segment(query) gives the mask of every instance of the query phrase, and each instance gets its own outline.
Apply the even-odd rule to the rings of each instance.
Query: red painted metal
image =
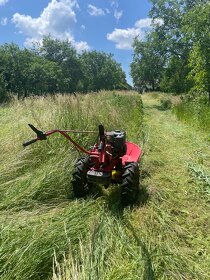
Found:
[[[86,173],[87,179],[90,182],[102,184],[107,188],[111,182],[118,182],[122,181],[122,175],[126,165],[133,162],[138,162],[142,155],[142,151],[140,147],[135,144],[131,142],[125,141],[126,133],[119,131],[105,132],[103,126],[99,125],[99,132],[91,131],[86,132],[78,130],[60,130],[58,129],[45,132],[39,130],[33,126],[34,125],[29,124],[30,128],[35,132],[37,136],[36,138],[24,143],[23,146],[25,147],[34,143],[38,141],[46,140],[48,136],[57,133],[61,134],[63,136],[74,145],[77,149],[86,154],[89,155],[89,162],[90,164]],[[98,133],[99,137],[97,143],[90,149],[92,150],[87,150],[76,142],[68,133]],[[116,172],[119,174],[117,180],[111,175]],[[119,133],[116,135],[113,133]],[[117,137],[120,135],[119,139]]]
[[[61,130],[57,129],[55,130],[51,130],[42,134],[35,139],[28,142],[22,145],[26,146],[35,142],[39,140],[45,140],[49,136],[55,133],[59,133],[72,143],[76,148],[85,153],[89,155],[91,160],[94,164],[93,170],[101,170],[105,172],[111,172],[116,165],[120,164],[124,166],[129,163],[134,162],[138,162],[142,154],[141,148],[135,144],[131,142],[126,141],[126,154],[121,157],[117,156],[118,157],[113,157],[110,144],[106,143],[106,132],[99,142],[99,143],[95,144],[91,151],[87,150],[81,146],[71,138],[68,134],[69,132],[78,133],[98,133],[95,131],[89,131],[67,130]],[[44,139],[43,137],[44,134]]]
[[[138,162],[142,154],[142,149],[140,147],[135,144],[131,142],[126,141],[128,142],[126,142],[127,149],[126,153],[122,158],[122,164],[124,165],[128,163],[134,162]]]
[[[98,155],[96,156],[100,155],[96,152],[92,152],[85,149],[73,140],[73,139],[66,133],[70,131],[68,130],[52,130],[45,133],[46,137],[47,136],[51,135],[55,133],[59,133],[63,135],[66,138],[76,147],[81,151],[89,155]],[[70,132],[74,132],[76,131],[72,131]],[[37,140],[41,140],[39,139],[37,138]],[[83,131],[82,133],[84,133]]]

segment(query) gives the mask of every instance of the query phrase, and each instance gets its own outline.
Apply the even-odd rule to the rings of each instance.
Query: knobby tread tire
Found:
[[[139,191],[139,168],[138,163],[134,162],[133,163],[129,163],[129,164],[125,166],[124,171],[122,176],[121,193],[122,204],[125,206],[135,203],[137,199]]]
[[[74,170],[72,173],[72,179],[71,183],[73,192],[75,198],[81,198],[86,196],[89,192],[89,186],[87,182],[87,172],[89,169],[89,157],[83,157],[79,159],[78,160],[74,166]]]

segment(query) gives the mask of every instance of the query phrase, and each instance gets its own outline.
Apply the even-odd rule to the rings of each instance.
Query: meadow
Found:
[[[64,138],[60,136],[52,136],[49,140],[37,143],[23,150],[22,144],[25,140],[34,138],[34,134],[26,124],[31,123],[40,129],[47,131],[55,128],[68,129],[97,130],[98,124],[102,123],[107,130],[119,128],[127,131],[129,140],[140,143],[143,139],[142,124],[142,103],[140,97],[135,94],[119,94],[111,92],[97,94],[72,96],[66,95],[60,95],[48,97],[30,98],[21,101],[15,100],[8,105],[0,108],[0,152],[1,156],[0,179],[0,189],[1,193],[0,204],[1,235],[0,252],[0,271],[1,279],[47,279],[51,277],[53,269],[53,259],[55,254],[57,259],[62,260],[64,252],[68,251],[70,246],[77,253],[81,240],[89,240],[90,235],[101,219],[107,215],[110,200],[110,207],[118,207],[119,195],[114,188],[102,193],[98,199],[92,198],[85,200],[66,199],[66,189],[70,188],[71,173],[76,159],[80,156],[73,146]],[[95,142],[97,135],[75,135],[74,139],[87,148]]]
[[[60,95],[45,97],[33,97],[23,100],[15,100],[8,105],[0,107],[0,156],[1,160],[0,173],[0,220],[1,224],[0,243],[0,279],[6,280],[17,279],[90,280],[115,280],[119,279],[132,280],[176,279],[177,280],[200,279],[209,280],[209,272],[209,196],[207,190],[209,177],[199,179],[198,166],[208,169],[210,154],[206,135],[195,131],[188,125],[179,121],[171,111],[160,108],[161,95],[153,94],[140,95],[132,92],[102,92],[99,94],[75,95]],[[96,130],[98,124],[103,123],[107,130],[120,129],[127,131],[127,138],[141,146],[144,152],[140,165],[141,174],[140,181],[141,191],[135,206],[122,208],[119,197],[120,195],[119,186],[112,186],[108,189],[98,188],[98,195],[82,199],[66,198],[66,192],[70,187],[71,174],[75,161],[80,156],[64,137],[54,135],[46,141],[38,142],[24,149],[22,143],[33,138],[35,133],[27,126],[28,122],[45,131],[56,128],[71,129]],[[95,135],[74,135],[75,139],[87,148],[95,142]]]

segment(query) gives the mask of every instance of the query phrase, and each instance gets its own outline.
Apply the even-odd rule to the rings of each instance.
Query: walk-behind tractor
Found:
[[[71,182],[74,195],[78,198],[87,196],[91,188],[98,184],[102,185],[106,188],[111,184],[116,183],[121,184],[121,197],[123,205],[131,204],[135,202],[139,191],[139,167],[138,163],[140,159],[142,152],[141,148],[134,143],[126,141],[126,133],[119,130],[109,132],[105,132],[103,126],[99,125],[97,134],[99,132],[98,140],[89,151],[82,147],[71,138],[68,133],[95,133],[92,131],[59,130],[59,129],[43,132],[34,127],[33,125],[29,124],[30,128],[36,133],[37,137],[34,139],[24,143],[23,146],[25,147],[40,140],[46,140],[47,137],[55,133],[60,133],[66,138],[80,151],[87,155],[86,157],[79,158],[76,163],[72,175],[72,180]]]

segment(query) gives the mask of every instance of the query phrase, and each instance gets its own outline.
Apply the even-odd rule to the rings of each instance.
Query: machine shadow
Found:
[[[135,241],[136,245],[141,250],[144,261],[144,271],[142,277],[143,280],[155,280],[156,278],[155,273],[153,268],[152,257],[151,253],[147,247],[147,246],[146,242],[142,239],[140,238],[139,234],[140,234],[139,230],[135,229],[131,222],[130,223],[129,219],[127,215],[128,213],[127,211],[131,211],[144,206],[148,203],[150,197],[148,191],[148,187],[145,185],[140,184],[140,190],[136,201],[134,204],[124,207],[121,202],[119,198],[120,198],[120,188],[113,188],[113,189],[108,197],[107,195],[107,202],[106,206],[105,206],[109,213],[111,215],[125,227],[126,227],[132,236],[134,241]],[[126,210],[126,214],[125,213]]]
[[[142,207],[146,205],[149,199],[149,194],[147,190],[147,187],[141,184],[139,192],[135,202],[126,206],[122,204],[120,192],[120,188],[119,186],[112,189],[106,199],[106,205],[107,209],[111,214],[117,218],[121,219],[123,217],[124,211],[125,210],[130,209],[131,211],[134,209]]]

